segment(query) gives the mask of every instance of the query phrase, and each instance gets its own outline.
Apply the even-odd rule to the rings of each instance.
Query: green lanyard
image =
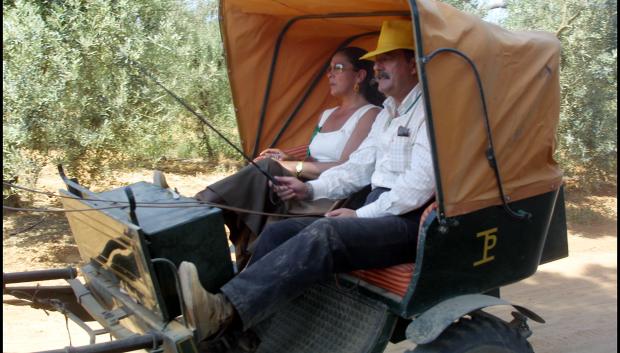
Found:
[[[402,115],[405,115],[406,114],[414,107],[421,96],[421,93],[419,93],[412,104],[410,106]]]
[[[310,157],[311,156],[310,149],[310,145],[312,141],[315,137],[320,131],[322,127],[322,126],[317,125],[314,130],[311,136],[310,141],[308,145],[306,156],[306,157]]]
[[[407,109],[404,113],[399,116],[403,116],[410,112],[411,110],[416,104],[421,96],[421,93],[419,93],[416,97],[413,102]],[[386,128],[391,124],[392,120],[392,118],[390,118],[390,119],[386,121],[385,128]],[[412,116],[410,116],[405,125],[405,127],[408,126],[408,125],[411,120]],[[397,113],[398,115],[398,110]]]

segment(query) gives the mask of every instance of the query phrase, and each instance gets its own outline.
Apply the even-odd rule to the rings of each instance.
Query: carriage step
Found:
[[[387,305],[361,296],[355,289],[351,290],[338,288],[333,284],[319,284],[308,290],[298,298],[280,309],[272,318],[267,320],[255,329],[261,341],[256,353],[356,353],[382,351],[389,339],[389,331],[385,332],[384,327],[391,328],[394,322],[394,316],[388,313]]]

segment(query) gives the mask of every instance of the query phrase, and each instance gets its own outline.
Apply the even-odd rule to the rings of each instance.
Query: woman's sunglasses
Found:
[[[344,66],[344,64],[339,63],[337,64],[332,65],[334,66],[329,66],[326,70],[326,74],[330,75],[331,73],[338,74],[343,72],[348,69]],[[354,68],[349,68],[352,69]]]

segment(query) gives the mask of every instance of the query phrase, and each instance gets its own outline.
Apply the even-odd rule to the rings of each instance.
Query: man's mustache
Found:
[[[390,79],[390,75],[387,72],[383,71],[376,70],[374,73],[374,79],[377,80],[386,79]]]

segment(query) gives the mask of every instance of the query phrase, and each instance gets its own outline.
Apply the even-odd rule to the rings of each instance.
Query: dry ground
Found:
[[[521,282],[502,289],[502,297],[533,310],[547,320],[546,324],[530,323],[535,334],[529,339],[537,353],[605,353],[617,351],[617,231],[616,194],[615,188],[604,195],[593,196],[567,192],[567,211],[569,215],[569,257],[541,266],[535,275]],[[63,214],[18,214],[3,215],[3,272],[66,267],[79,263],[79,255]],[[88,344],[88,336],[76,325],[70,322],[67,329],[64,317],[54,312],[47,314],[41,310],[3,304],[3,352],[26,352],[62,348],[69,345],[70,339],[73,345]],[[183,168],[170,164],[164,166],[169,184],[174,185],[182,195],[192,195],[208,184],[223,177],[224,173],[211,173],[209,168],[198,164]],[[115,173],[107,182],[91,186],[93,191],[100,191],[144,180],[151,181],[151,170],[139,169]],[[45,169],[37,188],[53,192],[64,186],[51,167]],[[33,199],[35,207],[60,206],[56,198],[39,195]],[[385,352],[391,353],[402,352],[413,345],[406,343],[389,345]],[[492,311],[503,317],[508,317],[508,311],[499,308]],[[108,337],[98,337],[97,342],[107,341]]]

